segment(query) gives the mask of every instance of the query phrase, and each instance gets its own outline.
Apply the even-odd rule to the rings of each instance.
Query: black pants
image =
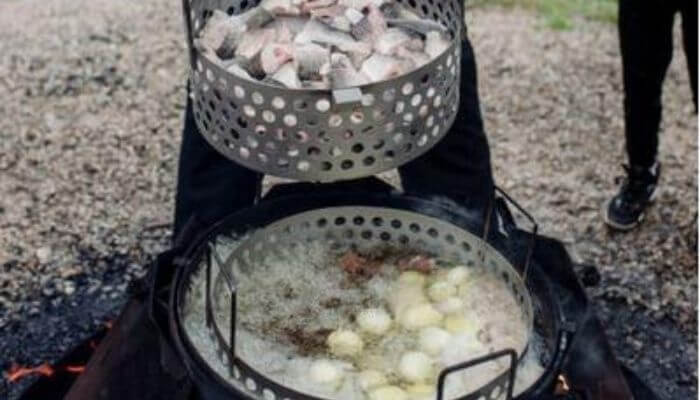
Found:
[[[405,192],[428,195],[432,194],[448,196],[466,207],[483,209],[493,195],[493,182],[488,143],[484,132],[480,110],[475,61],[471,44],[465,38],[462,48],[463,54],[461,65],[460,107],[454,125],[441,141],[424,155],[398,169]],[[188,92],[188,98],[179,165],[175,212],[174,236],[176,237],[190,217],[196,214],[200,222],[210,224],[239,209],[252,205],[260,191],[262,175],[237,164],[221,155],[205,141],[195,125],[191,100]]]
[[[665,75],[672,58],[673,50],[673,26],[675,15],[680,12],[682,16],[683,38],[695,105],[697,111],[697,89],[698,9],[698,0],[619,0],[619,29],[623,66],[625,101],[624,101],[626,144],[630,164],[643,167],[651,167],[657,158],[658,136],[662,113],[662,88]]]

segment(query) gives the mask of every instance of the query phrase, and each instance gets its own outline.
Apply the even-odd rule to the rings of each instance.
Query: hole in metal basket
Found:
[[[309,139],[309,135],[307,132],[303,131],[296,131],[294,135],[296,140],[300,142],[300,143],[304,143],[308,141]]]
[[[312,146],[307,150],[307,154],[310,156],[315,158],[315,157],[319,156],[321,152],[319,148],[318,147],[314,147]]]
[[[403,245],[404,245],[408,244],[409,240],[408,236],[404,235],[400,235],[398,239],[399,243]]]
[[[395,152],[392,150],[387,150],[384,155],[386,160],[389,162],[392,161],[395,156]]]
[[[341,164],[341,169],[346,170],[351,169],[354,165],[353,161],[351,160],[344,160]]]
[[[303,172],[308,171],[310,168],[310,163],[307,161],[300,161],[297,165],[297,169]]]
[[[282,98],[278,96],[276,97],[274,97],[271,103],[273,107],[279,110],[284,108],[286,104],[283,98]]]
[[[338,218],[337,216],[334,222],[336,226],[341,226],[345,224],[346,222],[346,221],[345,217],[339,216]]]
[[[378,150],[382,148],[385,144],[384,140],[380,139],[373,145],[373,149]]]
[[[394,108],[394,113],[397,114],[403,113],[403,112],[405,108],[405,103],[402,101],[397,101]]]
[[[367,240],[371,239],[373,235],[372,232],[373,231],[367,230],[363,231],[362,231],[360,236],[364,239]]]
[[[418,113],[419,117],[424,118],[428,115],[428,106],[426,105],[422,105],[420,108]]]
[[[393,219],[390,224],[392,228],[397,229],[401,228],[402,224],[400,220],[396,219]]]
[[[471,252],[472,248],[470,244],[466,242],[462,242],[462,247],[465,252]]]
[[[276,119],[276,118],[275,114],[272,111],[268,110],[264,110],[262,114],[263,120],[268,123],[274,123]]]
[[[346,130],[343,135],[343,138],[347,140],[352,139],[354,136],[354,134],[352,130]]]
[[[413,83],[409,82],[403,85],[402,92],[404,95],[409,95],[413,92],[414,88],[414,87]]]
[[[411,223],[409,226],[409,230],[413,233],[419,233],[420,231],[421,230],[419,225],[415,223]]]
[[[253,379],[249,378],[247,378],[246,381],[246,386],[249,390],[254,391],[257,389],[257,385],[255,381]]]
[[[264,98],[262,94],[258,92],[254,92],[251,96],[251,99],[254,104],[258,105],[262,105],[264,102]]]
[[[389,232],[383,231],[385,232],[381,232],[380,237],[380,239],[384,241],[388,241],[391,240],[391,234]]]
[[[428,235],[433,238],[437,238],[438,234],[438,231],[434,228],[429,228],[427,232]]]
[[[354,110],[350,117],[350,121],[355,124],[359,124],[363,122],[364,120],[364,114],[363,112],[359,110]]]
[[[374,164],[375,160],[375,158],[370,156],[367,157],[363,159],[363,164],[366,166],[370,166]]]
[[[427,144],[428,140],[428,135],[424,134],[422,134],[417,143],[419,147],[420,146],[421,147]]]
[[[351,150],[355,153],[360,153],[364,150],[364,146],[360,143],[356,143],[358,144],[353,145]]]
[[[339,114],[334,114],[329,117],[328,125],[332,127],[338,127],[343,124],[343,119],[341,115]]]
[[[243,110],[245,115],[249,117],[253,117],[256,115],[256,111],[255,110],[252,106],[248,105],[244,105]]]
[[[277,161],[277,165],[280,169],[284,169],[288,168],[289,164],[289,162],[288,160],[283,158],[279,158]]]
[[[321,99],[316,102],[316,109],[320,112],[327,112],[330,108],[330,102],[326,99]]]
[[[360,226],[358,225],[363,225],[365,221],[364,217],[360,216],[357,216],[353,218],[353,222],[354,224]]]
[[[417,107],[421,102],[422,100],[422,96],[419,94],[415,94],[411,99],[411,104],[413,107]]]
[[[363,106],[368,107],[372,106],[375,102],[375,98],[373,94],[364,94],[362,98],[361,103]]]
[[[328,171],[332,169],[332,165],[331,163],[326,161],[321,163],[321,169],[324,171]]]
[[[297,117],[293,114],[288,114],[284,116],[283,120],[286,125],[290,127],[292,127],[296,126],[297,122]]]
[[[379,227],[383,226],[383,219],[380,217],[374,217],[372,220],[372,225],[376,226],[374,227]]]
[[[317,223],[316,223],[319,228],[322,228],[326,226],[327,224],[327,220],[325,218],[321,218],[317,220]]]

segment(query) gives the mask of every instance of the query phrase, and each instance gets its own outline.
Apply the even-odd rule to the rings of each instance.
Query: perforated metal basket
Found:
[[[448,49],[429,63],[410,73],[393,79],[349,89],[331,90],[288,89],[238,77],[200,53],[192,44],[215,9],[236,15],[256,6],[259,0],[183,0],[190,47],[192,92],[197,126],[210,144],[227,157],[251,169],[272,175],[306,181],[327,182],[368,176],[400,166],[424,153],[441,139],[451,126],[458,111],[460,71],[459,65],[463,27],[461,8],[458,0],[394,0],[412,9],[419,16],[442,23],[447,28],[452,41]]]
[[[283,254],[306,242],[324,243],[331,249],[342,252],[348,249],[368,250],[378,246],[415,250],[438,255],[443,259],[450,260],[471,267],[482,266],[505,282],[517,304],[519,315],[527,329],[527,340],[521,348],[501,350],[484,357],[446,368],[439,376],[437,390],[438,400],[442,399],[445,381],[451,373],[467,369],[486,362],[507,357],[511,366],[474,392],[465,394],[461,399],[473,400],[482,398],[511,399],[518,359],[526,352],[533,326],[533,310],[530,295],[522,277],[506,257],[480,237],[446,221],[413,211],[375,206],[337,206],[306,211],[282,218],[252,233],[232,252],[224,256],[219,253],[216,246],[212,244],[204,261],[206,272],[206,323],[224,365],[228,366],[237,390],[246,392],[254,398],[323,400],[294,390],[270,379],[234,354],[236,310],[236,278],[231,271],[243,271],[263,265],[272,255]],[[230,313],[230,326],[223,327],[221,312]]]

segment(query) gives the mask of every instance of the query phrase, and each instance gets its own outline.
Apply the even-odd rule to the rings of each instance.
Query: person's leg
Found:
[[[239,209],[252,205],[260,190],[262,175],[237,164],[233,161],[226,158],[211,146],[206,141],[199,131],[194,120],[192,101],[188,93],[179,165],[176,195],[174,231],[173,235],[176,239],[192,215],[196,215],[201,223],[210,224]]]
[[[687,61],[691,85],[696,111],[698,110],[698,65],[697,61],[698,53],[698,2],[694,0],[683,1],[682,10],[684,47]]]
[[[603,206],[603,220],[611,227],[621,230],[628,230],[637,226],[644,216],[644,212],[653,199],[659,176],[659,165],[656,161],[658,148],[658,137],[662,114],[662,88],[665,75],[672,58],[673,48],[673,20],[679,4],[670,0],[619,0],[619,33],[623,67],[625,131],[627,155],[630,165],[625,167],[627,175],[618,193]]]
[[[462,45],[460,96],[460,104],[456,118],[451,128],[444,138],[424,155],[399,168],[402,184],[406,192],[412,193],[445,195],[468,207],[483,208],[493,196],[494,186],[491,167],[488,142],[483,128],[477,82],[477,75],[475,59],[471,43],[465,38]]]
[[[619,0],[619,32],[623,69],[623,79],[625,96],[624,103],[626,146],[630,165],[648,168],[655,164],[657,152],[659,131],[662,113],[662,88],[665,75],[672,58],[673,48],[673,23],[676,10],[675,2],[667,0]]]

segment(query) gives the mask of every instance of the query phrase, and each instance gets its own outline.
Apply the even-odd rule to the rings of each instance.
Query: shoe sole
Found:
[[[609,206],[611,200],[604,203],[601,213],[605,224],[614,229],[621,231],[629,231],[637,227],[644,220],[645,214],[643,211],[638,218],[635,222],[628,224],[621,224],[614,221],[610,220],[608,216],[608,212]],[[657,194],[658,187],[656,187],[652,193],[648,201],[648,205],[651,205],[655,201]]]

